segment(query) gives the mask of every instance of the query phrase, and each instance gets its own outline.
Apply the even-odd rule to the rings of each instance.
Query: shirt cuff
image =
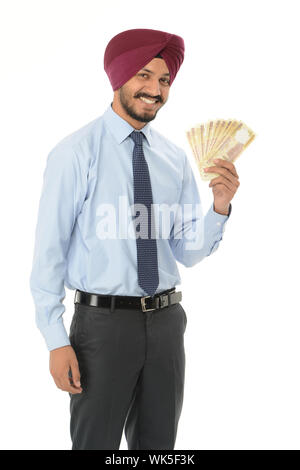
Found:
[[[217,229],[225,228],[225,225],[229,218],[231,213],[232,209],[231,203],[230,203],[228,216],[226,215],[220,214],[214,211],[214,205],[213,202],[209,210],[206,215],[206,220],[210,227],[214,227]]]
[[[69,337],[62,321],[58,322],[53,324],[43,329],[39,328],[46,342],[49,351],[65,346],[70,345]]]

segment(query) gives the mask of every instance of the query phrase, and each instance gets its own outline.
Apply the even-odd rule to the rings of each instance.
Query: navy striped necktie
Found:
[[[139,213],[138,218],[140,222],[135,229],[139,227],[139,231],[136,230],[137,261],[138,271],[138,283],[148,295],[153,296],[159,284],[159,279],[157,255],[157,246],[156,239],[151,237],[151,224],[153,235],[155,237],[154,216],[151,211],[153,201],[151,183],[148,166],[143,153],[143,133],[138,131],[133,131],[130,135],[135,144],[133,151],[132,165],[133,169],[134,193],[134,204],[141,204],[147,208]],[[143,238],[143,233],[146,229],[147,238]],[[135,213],[140,209],[137,206]],[[141,238],[139,235],[141,232]]]

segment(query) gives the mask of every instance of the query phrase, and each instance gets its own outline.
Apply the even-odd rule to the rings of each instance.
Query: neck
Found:
[[[115,112],[122,118],[126,121],[134,128],[137,130],[139,130],[145,127],[146,123],[141,122],[134,119],[129,116],[125,111],[119,102],[114,99],[112,105],[111,105],[114,112]]]

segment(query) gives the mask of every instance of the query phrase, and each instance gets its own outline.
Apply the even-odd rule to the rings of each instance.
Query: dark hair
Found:
[[[160,54],[159,52],[155,57],[159,58],[163,58]]]

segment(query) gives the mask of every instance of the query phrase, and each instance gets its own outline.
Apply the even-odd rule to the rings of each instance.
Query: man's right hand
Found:
[[[68,345],[50,351],[50,372],[54,380],[57,387],[62,390],[73,394],[77,394],[82,392],[82,388],[80,382],[80,373],[78,363],[75,352],[72,346]],[[69,376],[70,368],[71,370],[72,377]]]

